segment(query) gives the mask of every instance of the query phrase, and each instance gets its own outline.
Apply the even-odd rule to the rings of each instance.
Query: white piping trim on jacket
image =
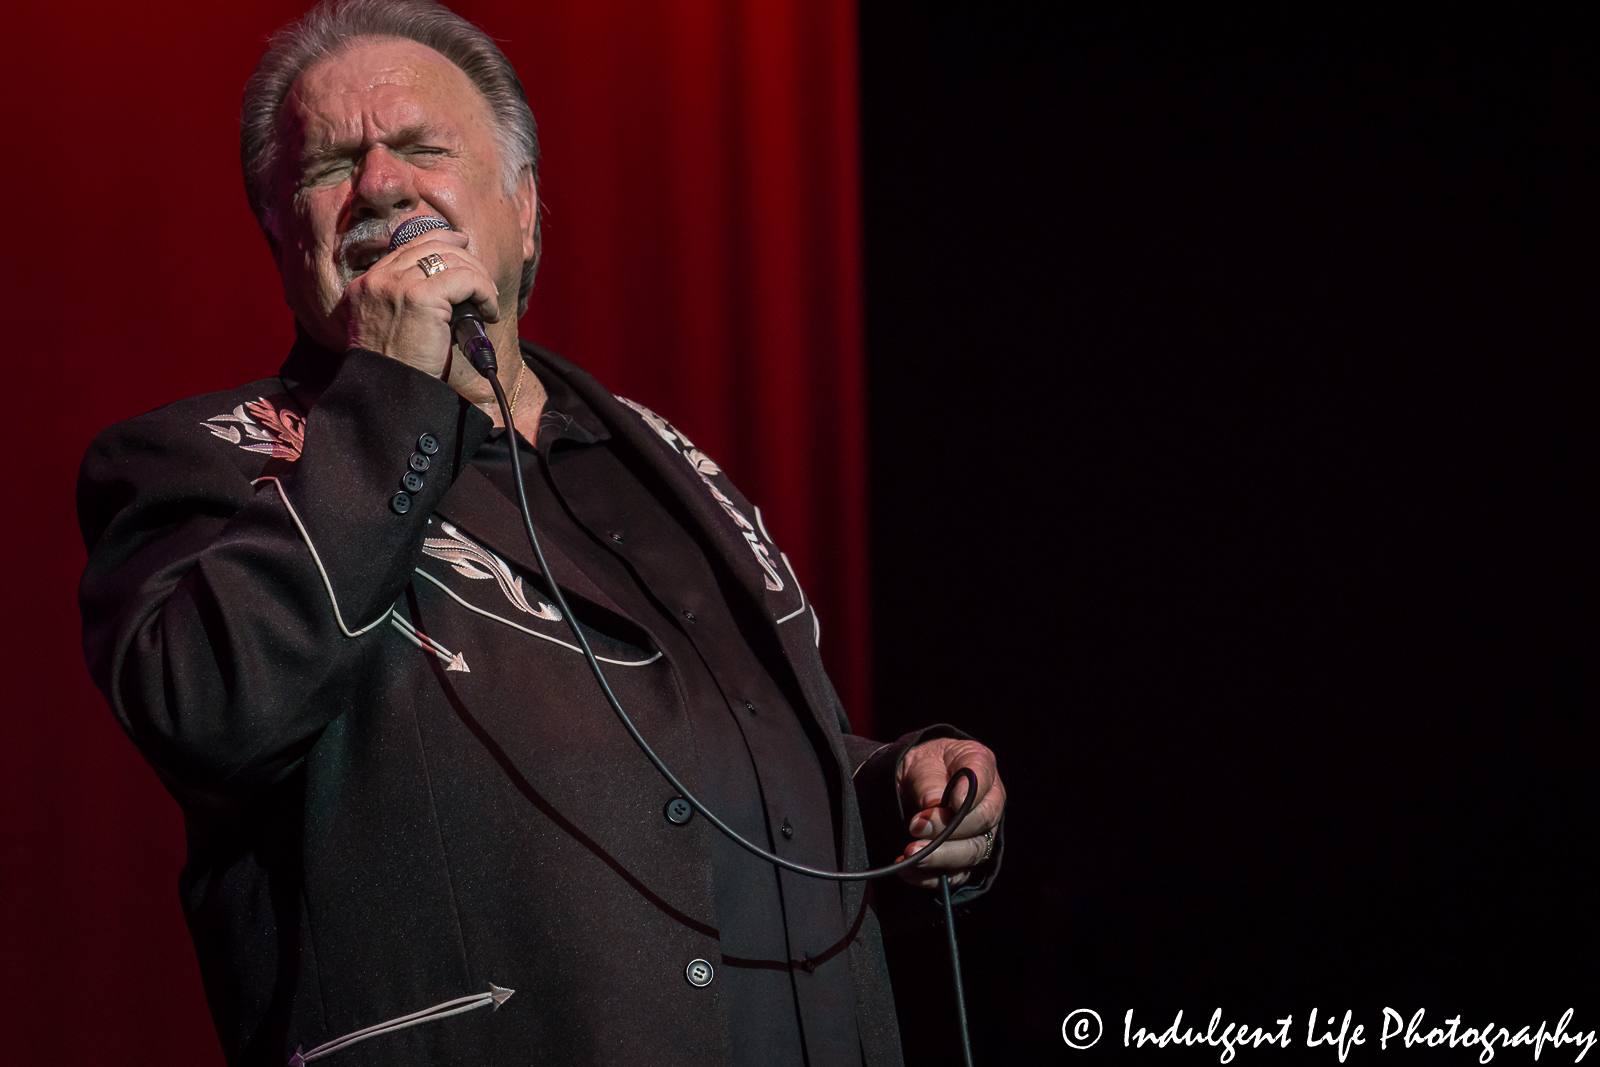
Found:
[[[884,749],[890,747],[891,743],[884,743],[870,753],[852,772],[852,781],[863,767],[876,755]]]
[[[794,583],[801,596],[801,605],[793,612],[776,620],[775,625],[779,625],[796,617],[806,610],[807,602],[803,589],[796,576],[786,554],[780,550],[780,556]],[[757,509],[757,518],[759,523],[759,509]]]
[[[772,539],[766,530],[759,506],[753,505],[752,506],[757,526],[763,538],[776,547]]]
[[[365,634],[378,626],[393,614],[392,606],[371,623],[361,629],[352,631],[344,621],[327,571],[304,525],[282,487],[279,479],[274,476],[261,476],[251,482],[252,487],[266,481],[273,482],[291,517],[309,550],[323,581],[339,629],[345,636],[353,638]]]
[[[447,1001],[426,1009],[358,1030],[320,1045],[308,1052],[297,1050],[288,1060],[288,1067],[299,1067],[308,1062],[321,1058],[372,1037],[474,1010],[493,1004],[496,1009],[516,991],[495,985],[491,982],[489,991]]]
[[[446,670],[471,673],[463,654],[451,652],[440,643],[418,630],[398,613],[391,614],[390,621],[394,628],[419,648],[438,656],[446,665]]]
[[[577,646],[531,629],[481,608],[466,601],[437,578],[421,568],[416,568],[416,573],[427,579],[468,610],[501,623],[528,635],[554,643],[582,655],[582,649]],[[663,653],[658,649],[655,654],[646,659],[635,661],[625,661],[597,655],[596,658],[602,662],[625,667],[634,667],[647,665],[662,657]]]

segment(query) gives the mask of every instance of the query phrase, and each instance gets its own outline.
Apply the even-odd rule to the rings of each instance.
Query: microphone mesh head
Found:
[[[394,231],[389,242],[389,250],[392,251],[429,231],[436,229],[452,230],[452,228],[445,220],[437,216],[425,215],[410,218],[402,222]]]

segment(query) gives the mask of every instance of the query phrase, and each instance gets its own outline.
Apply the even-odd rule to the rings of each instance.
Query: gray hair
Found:
[[[409,40],[433,49],[461,69],[484,96],[492,114],[507,196],[512,193],[525,170],[537,179],[539,151],[535,121],[515,70],[488,34],[434,0],[322,0],[309,13],[270,36],[267,49],[246,84],[241,112],[240,152],[247,196],[258,223],[271,241],[277,241],[277,210],[274,168],[279,164],[278,119],[282,104],[299,76],[321,59],[349,48],[361,37],[389,37]],[[535,255],[523,264],[518,313],[525,312],[538,263],[541,225],[536,216]]]

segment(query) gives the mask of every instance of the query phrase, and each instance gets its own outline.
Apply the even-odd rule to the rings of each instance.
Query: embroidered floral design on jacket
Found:
[[[493,578],[513,605],[523,612],[548,621],[559,622],[563,617],[553,605],[540,601],[537,609],[530,605],[520,576],[514,574],[506,563],[485,548],[470,540],[448,521],[441,521],[441,527],[447,538],[424,538],[423,554],[449,562],[456,572],[470,579],[485,580]]]
[[[696,471],[713,496],[737,526],[764,572],[765,587],[771,592],[783,591],[785,585],[768,550],[757,535],[755,528],[732,501],[710,481],[710,476],[721,474],[721,468],[699,449],[680,431],[673,427],[664,419],[643,405],[618,395],[618,400],[633,410],[668,444],[681,454]]]
[[[305,419],[293,411],[275,408],[264,397],[235,406],[231,413],[215,416],[200,423],[216,437],[237,445],[242,449],[292,461],[299,459],[303,449]]]

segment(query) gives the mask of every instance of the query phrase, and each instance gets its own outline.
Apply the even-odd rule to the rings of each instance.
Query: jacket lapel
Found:
[[[765,574],[733,519],[723,509],[691,463],[658,435],[640,415],[622,403],[591,376],[565,360],[535,345],[524,346],[541,366],[558,375],[580,395],[613,434],[627,444],[630,450],[644,458],[687,510],[694,529],[730,567],[750,604],[770,626],[774,617],[768,601]],[[788,577],[774,554],[778,574]]]
[[[842,744],[838,699],[821,668],[815,648],[790,642],[775,621],[765,573],[735,520],[728,514],[692,464],[652,428],[642,416],[621,402],[594,378],[562,358],[538,346],[525,344],[523,350],[544,368],[560,377],[583,398],[617,438],[646,460],[684,506],[696,532],[721,556],[738,580],[740,588],[789,663],[810,711],[826,736],[846,783],[852,770]],[[786,582],[793,580],[774,550],[773,557],[779,572]],[[809,642],[810,627],[791,625],[789,629],[802,632]],[[846,805],[853,810],[853,797],[847,789]]]
[[[630,631],[638,626],[570,560],[550,538],[540,538],[540,545],[554,575],[546,575],[538,565],[527,539],[519,509],[480,471],[468,464],[439,505],[435,512],[468,533],[477,541],[503,558],[511,561],[545,587],[547,597],[552,579],[564,590],[600,608],[628,624]]]
[[[667,443],[639,413],[628,407],[586,372],[542,347],[523,342],[523,354],[560,378],[582,397],[613,434],[652,467],[683,505],[696,530],[722,558],[738,580],[739,586],[786,660],[808,711],[826,739],[835,767],[841,818],[839,849],[844,869],[863,870],[869,863],[857,798],[851,785],[853,769],[841,737],[849,722],[823,666],[809,626],[778,625],[763,568],[758,564],[749,543],[683,453]],[[847,916],[857,914],[866,904],[867,882],[841,883],[841,899]],[[780,560],[780,575],[799,584]]]

